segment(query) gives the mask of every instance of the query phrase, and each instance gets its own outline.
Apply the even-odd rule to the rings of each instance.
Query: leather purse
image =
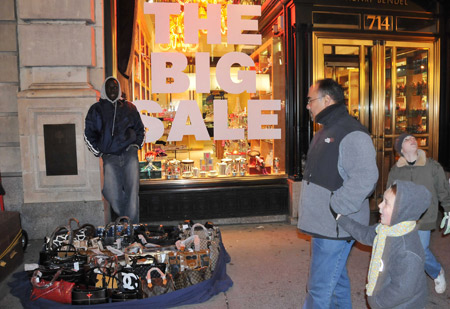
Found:
[[[112,302],[123,302],[138,299],[139,297],[139,293],[136,291],[122,291],[114,290],[111,296]]]
[[[62,280],[56,281],[63,270],[58,270],[51,280],[52,281],[40,280],[41,274],[39,270],[35,270],[31,279],[31,283],[33,287],[32,293],[30,299],[33,301],[39,298],[43,298],[57,302],[65,304],[70,304],[72,299],[72,291],[74,287],[75,283]]]
[[[52,251],[59,247],[60,247],[65,244],[72,244],[73,240],[73,234],[72,229],[68,226],[60,225],[53,231],[50,237],[46,239],[46,250],[48,251]]]
[[[134,242],[134,228],[129,218],[130,217],[122,216],[116,219],[115,221],[108,224],[103,231],[101,238],[104,247],[109,246],[116,246],[119,239],[120,241],[120,246],[117,247],[117,249],[125,248]]]
[[[72,229],[73,239],[73,244],[78,250],[78,248],[82,248],[86,250],[90,247],[90,240],[96,237],[96,228],[91,224],[85,224],[81,226],[80,225],[79,221],[75,218],[71,218],[70,217],[68,226],[72,228],[71,224],[74,222],[78,225],[75,229]]]
[[[158,263],[155,257],[151,255],[147,255],[130,257],[131,263],[131,267],[132,271],[142,279],[146,278],[148,272],[151,268],[156,267],[161,270],[161,272],[165,273],[166,271],[166,264],[164,263]],[[159,273],[155,273],[154,276],[157,277],[159,276]]]
[[[106,288],[97,288],[91,287],[85,288],[77,287],[72,290],[72,305],[91,305],[98,304],[107,303],[109,299],[108,300],[107,292]]]
[[[142,288],[143,296],[147,298],[149,297],[156,296],[164,294],[169,293],[175,290],[174,284],[172,278],[171,274],[164,274],[159,268],[153,267],[147,273],[146,278],[142,280]],[[158,277],[154,276],[158,272],[160,276]]]

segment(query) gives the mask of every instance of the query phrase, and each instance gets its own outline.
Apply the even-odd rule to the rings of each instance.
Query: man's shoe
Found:
[[[441,270],[437,278],[435,280],[434,278],[435,286],[435,291],[439,294],[440,294],[444,293],[446,289],[446,285],[445,274],[444,270],[441,266]]]

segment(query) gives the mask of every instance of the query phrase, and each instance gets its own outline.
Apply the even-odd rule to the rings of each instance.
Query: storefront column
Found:
[[[99,159],[90,154],[84,144],[84,119],[89,107],[96,101],[104,78],[103,39],[103,2],[99,0],[58,1],[44,0],[16,0],[17,7],[20,89],[18,96],[18,110],[20,145],[21,169],[23,181],[23,204],[21,208],[22,226],[32,238],[41,238],[51,233],[55,227],[67,223],[69,218],[76,217],[81,223],[104,224],[104,205],[102,200]]]

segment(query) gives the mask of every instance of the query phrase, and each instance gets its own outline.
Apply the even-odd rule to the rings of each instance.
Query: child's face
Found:
[[[380,222],[385,225],[390,225],[391,223],[391,219],[393,211],[396,196],[395,196],[394,192],[390,189],[389,189],[385,191],[383,200],[378,206],[380,210],[381,218]]]

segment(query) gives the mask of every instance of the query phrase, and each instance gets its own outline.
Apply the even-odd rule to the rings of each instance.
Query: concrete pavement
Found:
[[[263,224],[229,225],[220,226],[224,244],[231,257],[231,261],[227,266],[227,272],[234,282],[233,286],[226,292],[215,296],[205,303],[179,307],[183,309],[260,308],[300,308],[305,298],[309,264],[310,250],[310,242],[308,237],[297,232],[296,226],[285,223],[265,223]],[[352,296],[353,308],[367,308],[364,290],[368,268],[371,248],[357,245],[352,250],[347,266],[352,286]],[[447,281],[450,281],[450,236],[442,237],[440,233],[436,231],[432,233],[431,247],[437,258],[443,265],[447,275]],[[430,298],[428,308],[450,308],[450,288],[443,294],[436,294],[434,290],[434,282],[428,278]],[[22,308],[19,299],[9,294],[9,289],[6,284],[7,279],[0,284],[0,308]],[[25,263],[36,262],[42,240],[33,240],[27,250],[25,257]],[[20,267],[17,271],[24,269]]]

